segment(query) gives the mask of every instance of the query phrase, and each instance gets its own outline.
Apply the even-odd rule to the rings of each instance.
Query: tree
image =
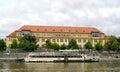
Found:
[[[62,44],[60,48],[60,49],[64,49],[62,50],[67,49],[67,46],[64,44]]]
[[[110,50],[111,46],[111,44],[107,41],[104,46],[105,51],[106,50]]]
[[[3,39],[0,39],[0,51],[1,51],[5,50],[6,44]]]
[[[48,38],[48,40],[46,40],[46,45],[45,43],[46,48],[51,48],[52,46],[51,42]]]
[[[103,47],[101,43],[99,42],[95,45],[95,49],[99,51],[100,49],[101,51]]]
[[[118,51],[119,49],[119,43],[116,39],[111,46],[111,50],[116,51],[114,50]]]
[[[56,50],[59,50],[60,48],[60,47],[56,42],[52,44],[52,48]]]
[[[29,34],[26,34],[22,37],[21,37],[19,41],[20,41],[19,46],[21,48],[24,50],[30,51],[28,50],[34,50],[38,48],[38,45],[36,44],[37,42],[35,36],[33,36]]]
[[[86,49],[93,49],[93,47],[91,43],[91,42],[88,41],[84,46]]]
[[[120,44],[120,37],[117,37],[117,40]]]
[[[18,48],[18,44],[16,39],[13,39],[11,46],[12,49],[14,49]]]
[[[78,46],[76,40],[72,39],[71,39],[68,45],[68,48],[73,49],[78,49]]]
[[[117,37],[113,36],[110,36],[108,40],[105,44],[105,46],[104,46],[106,50],[119,50],[120,48],[119,38],[118,40]]]
[[[119,44],[118,47],[118,51],[120,51],[120,37],[117,37],[117,40]]]

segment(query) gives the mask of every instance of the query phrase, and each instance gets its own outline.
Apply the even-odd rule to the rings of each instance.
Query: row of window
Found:
[[[49,39],[51,42],[69,42],[71,40],[69,39]],[[83,42],[84,43],[85,43],[89,40],[85,39],[77,39],[76,41],[79,43]],[[38,42],[45,42],[47,39],[38,39]],[[92,40],[92,42],[102,42],[104,40]]]
[[[39,34],[41,33],[37,33],[35,34],[31,34],[37,37],[41,37],[39,36],[46,37],[50,37],[48,36],[57,37],[71,37],[69,36],[76,37],[82,37],[80,36],[85,37],[100,37],[100,34],[98,33],[93,33],[90,35],[91,34],[81,36],[83,35],[80,34],[51,34],[53,33],[49,34],[50,33],[46,34],[48,33]],[[26,33],[19,34],[18,32],[18,36],[20,36],[26,34]]]
[[[39,34],[32,34],[38,37],[41,36],[50,36],[61,37],[65,37],[74,36],[78,36],[78,37],[82,35],[78,34],[51,34],[53,33],[49,34],[44,34],[46,33],[41,34],[37,33]]]
[[[49,39],[51,42],[69,42],[71,40],[69,39]],[[79,43],[83,42],[84,43],[88,41],[87,39],[77,39],[75,40]],[[45,38],[41,39],[37,39],[38,42],[44,42],[48,39],[44,39]],[[103,40],[99,40],[96,39],[92,40],[92,42],[103,42]],[[14,38],[9,38],[9,41],[13,41]]]

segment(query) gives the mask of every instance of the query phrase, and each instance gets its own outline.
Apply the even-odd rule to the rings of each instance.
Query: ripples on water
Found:
[[[120,61],[116,62],[103,62],[87,63],[34,63],[18,62],[0,62],[0,72],[120,72]]]

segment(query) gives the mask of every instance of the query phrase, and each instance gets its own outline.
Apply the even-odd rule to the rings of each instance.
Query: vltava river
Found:
[[[103,62],[87,63],[34,63],[18,62],[0,62],[0,72],[120,72],[120,61],[118,62],[114,61],[116,62]]]

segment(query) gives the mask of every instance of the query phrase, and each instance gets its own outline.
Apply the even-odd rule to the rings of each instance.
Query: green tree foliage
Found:
[[[78,46],[76,40],[72,39],[71,39],[68,45],[68,48],[71,49],[78,49]]]
[[[82,49],[81,45],[78,45],[78,48],[81,49]]]
[[[101,43],[99,42],[95,45],[95,49],[98,50],[98,51],[103,49],[103,47]]]
[[[56,42],[52,44],[52,48],[56,50],[59,50],[60,48],[60,47]]]
[[[60,48],[60,49],[65,50],[63,49],[67,49],[67,45],[63,44],[62,44]]]
[[[107,41],[104,46],[104,50],[110,50],[111,46],[112,45],[108,42],[110,41]]]
[[[117,37],[118,45],[119,43],[117,50],[120,51],[120,37]]]
[[[93,47],[90,41],[89,41],[83,46],[87,49],[93,49]]]
[[[116,51],[120,50],[120,46],[119,37],[118,38],[114,36],[110,36],[108,40],[105,44],[105,46],[104,46],[106,50],[116,50]]]
[[[3,39],[0,39],[0,51],[1,51],[5,50],[6,46],[6,44]]]
[[[111,46],[111,50],[116,51],[114,50],[119,50],[119,46],[120,46],[118,41],[116,39]]]
[[[48,40],[50,39],[46,40],[46,45],[45,43],[46,48],[51,48],[52,46],[52,44],[50,40]]]
[[[120,37],[117,37],[117,40],[120,44]]]
[[[17,39],[13,39],[11,46],[12,49],[14,49],[18,48],[18,44],[16,40]]]
[[[36,44],[37,42],[35,36],[33,36],[29,34],[26,34],[22,37],[21,37],[19,41],[20,41],[19,46],[21,48],[24,50],[30,51],[28,50],[34,50],[38,48],[38,45]]]

